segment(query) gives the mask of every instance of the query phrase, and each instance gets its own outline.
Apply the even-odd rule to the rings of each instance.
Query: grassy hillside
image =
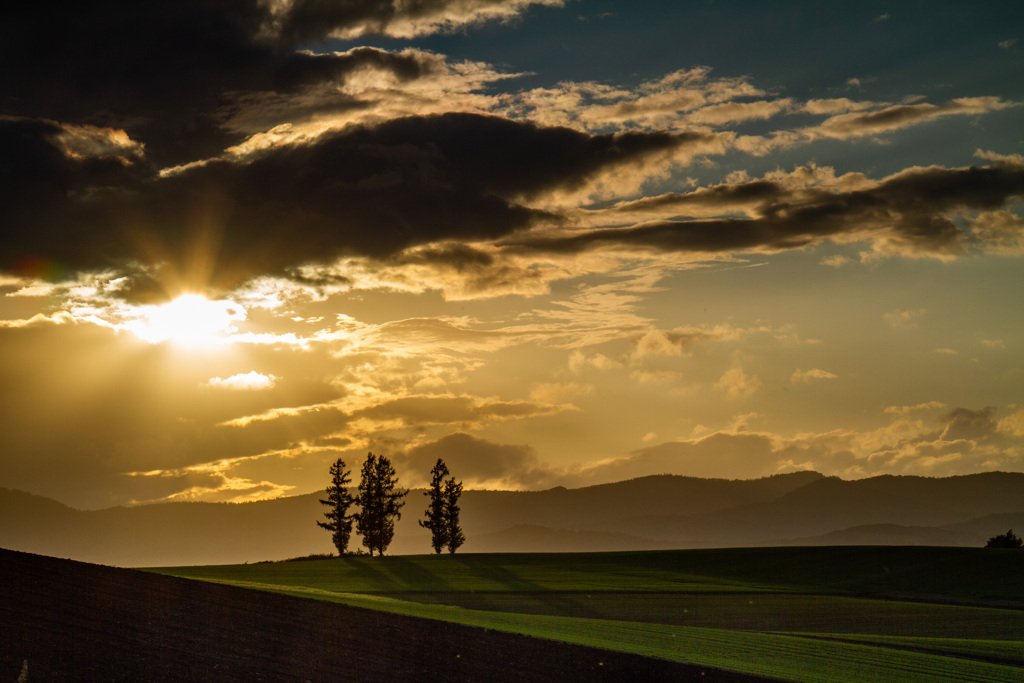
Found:
[[[651,658],[409,616],[153,574],[0,550],[0,681],[355,681],[562,681],[580,679],[591,681],[655,680],[660,681],[754,681],[719,672]]]
[[[235,565],[157,568],[150,570],[192,578],[240,580],[271,584],[307,581],[329,590],[365,593],[523,591],[732,592],[796,592],[929,599],[937,595],[948,601],[1013,603],[1024,609],[1024,554],[976,548],[884,547],[841,547],[747,548],[594,553],[479,554],[355,557]]]
[[[746,674],[798,681],[886,681],[896,669],[906,681],[1013,681],[1024,665],[1024,552],[973,549],[848,547],[844,548],[780,548],[576,554],[529,554],[343,558],[236,566],[163,568],[155,571],[428,618],[592,646]]]

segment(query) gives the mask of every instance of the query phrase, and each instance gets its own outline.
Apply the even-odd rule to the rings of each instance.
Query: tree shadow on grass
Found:
[[[465,567],[468,574],[478,577],[488,583],[492,582],[501,586],[500,590],[511,592],[539,592],[545,589],[539,584],[525,578],[503,566],[503,561],[497,558],[505,556],[492,556],[476,554],[457,555],[452,559]]]
[[[500,584],[503,588],[493,591],[519,594],[522,598],[524,606],[542,601],[557,614],[576,616],[591,616],[591,610],[588,605],[589,597],[583,593],[560,591],[556,592],[535,581],[526,578],[510,570],[503,563],[508,559],[469,554],[458,558],[472,575]],[[534,610],[514,610],[531,612]]]
[[[393,581],[398,581],[401,585],[395,588],[399,591],[421,591],[428,592],[435,591],[446,592],[454,590],[450,583],[442,576],[429,570],[420,563],[401,556],[389,556],[379,558],[381,567],[393,577]]]
[[[390,590],[390,579],[380,568],[374,560],[379,559],[360,556],[345,556],[344,560],[347,567],[358,579],[357,585],[352,587],[352,592],[371,593],[386,592]]]
[[[425,568],[422,564],[401,556],[346,557],[348,567],[366,588],[354,592],[381,593],[424,592],[445,592],[455,590],[444,577]]]

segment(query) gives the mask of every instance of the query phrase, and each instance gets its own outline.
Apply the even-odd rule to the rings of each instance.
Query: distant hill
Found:
[[[799,472],[749,480],[704,479],[672,475],[655,475],[620,482],[570,489],[559,487],[543,491],[466,492],[461,502],[467,535],[495,531],[511,526],[508,515],[514,515],[515,524],[530,524],[568,529],[610,530],[613,525],[622,520],[652,515],[697,516],[724,511],[737,506],[770,502],[822,479],[824,475],[814,472]],[[634,528],[620,532],[647,536]]]
[[[315,519],[323,513],[316,494],[243,504],[211,503],[174,503],[112,508],[94,511],[76,511],[49,499],[0,488],[0,547],[103,564],[123,566],[150,566],[154,564],[209,564],[242,562],[328,552],[332,549],[329,536],[315,525]]]
[[[780,540],[781,545],[831,546],[838,545],[965,546],[982,548],[990,537],[1010,529],[1024,529],[1024,512],[995,514],[960,523],[936,527],[920,526],[907,526],[895,524],[871,524],[851,527],[816,536]]]
[[[906,526],[894,524],[869,524],[843,529],[812,537],[785,539],[782,544],[798,546],[827,546],[848,545],[867,546],[890,545],[913,546],[917,545],[932,546],[953,546],[966,545],[964,536],[944,528],[934,527]]]
[[[994,514],[964,522],[948,525],[944,528],[958,534],[967,540],[966,545],[981,545],[993,536],[1011,529],[1015,529],[1019,532],[1024,532],[1024,511],[1015,513],[1008,513]]]
[[[466,491],[461,501],[467,552],[591,551],[783,545],[983,545],[987,538],[1011,528],[1024,532],[1024,474],[997,472],[945,478],[883,476],[849,482],[808,471],[750,480],[724,480],[662,475],[575,489],[558,488],[542,491]],[[329,535],[315,525],[324,512],[317,493],[250,503],[174,503],[80,511],[29,493],[0,488],[0,547],[106,564],[132,566],[241,563],[333,552]],[[389,554],[430,553],[429,533],[417,525],[427,501],[421,489],[410,492]]]
[[[941,527],[994,514],[1024,512],[1024,473],[995,472],[943,478],[907,476],[882,476],[849,482],[835,477],[820,477],[771,501],[744,505],[700,515],[670,516],[651,516],[621,521],[612,528],[630,534],[631,529],[644,528],[652,538],[674,542],[685,547],[719,547],[723,545],[772,545],[872,525],[897,525],[905,527]],[[950,545],[976,545],[977,536],[957,537],[947,536]],[[894,536],[876,533],[873,538],[876,543],[904,544]],[[849,543],[857,544],[867,542],[867,538]]]

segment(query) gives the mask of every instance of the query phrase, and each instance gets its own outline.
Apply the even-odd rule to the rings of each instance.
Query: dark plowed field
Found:
[[[122,680],[127,681],[237,680],[242,681],[407,681],[570,681],[575,680],[750,681],[759,679],[591,648],[326,603],[146,573],[0,550],[0,683],[13,682],[26,670],[28,681]]]

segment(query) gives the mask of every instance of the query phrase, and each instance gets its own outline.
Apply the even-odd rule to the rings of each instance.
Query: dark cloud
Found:
[[[396,54],[364,47],[343,54],[311,55],[297,50],[334,32],[389,33],[389,26],[420,22],[426,27],[443,25],[452,4],[459,4],[462,22],[519,11],[530,2],[478,1],[473,6],[445,1],[391,3],[370,0],[330,3],[301,0],[283,5],[255,0],[156,0],[152,2],[115,1],[63,3],[58,10],[44,3],[5,3],[0,12],[0,114],[116,127],[145,142],[149,158],[163,167],[211,156],[240,140],[240,132],[224,130],[223,122],[256,95],[293,92],[302,87],[339,80],[362,67],[390,72],[400,82],[418,78],[430,69],[429,61],[412,53]]]
[[[350,37],[371,34],[409,37],[493,18],[505,18],[513,16],[532,4],[561,5],[565,0],[349,0],[343,2],[324,2],[320,0],[293,0],[276,24],[278,34],[284,39],[298,41],[319,40],[331,35]]]
[[[745,191],[741,187],[724,189],[717,194],[719,204],[732,197],[746,203],[752,195],[766,198],[755,207],[756,217],[681,221],[654,221],[629,227],[598,229],[574,236],[547,238],[528,237],[510,243],[518,246],[549,251],[573,253],[600,246],[616,245],[652,248],[669,251],[709,252],[795,249],[836,237],[867,240],[885,238],[889,250],[911,255],[920,254],[947,256],[963,253],[968,236],[949,218],[953,212],[997,209],[1013,197],[1024,195],[1024,168],[1006,165],[960,169],[928,168],[912,169],[882,181],[872,188],[845,192],[825,188],[785,190],[781,185],[772,190],[761,180]],[[704,202],[716,195],[708,190],[694,193],[693,203]],[[661,200],[671,206],[684,206],[683,197],[673,196]]]
[[[161,180],[159,169],[216,157],[251,134],[293,119],[287,114],[309,115],[365,108],[368,104],[339,90],[350,76],[372,70],[399,84],[430,76],[443,68],[443,58],[410,49],[399,53],[364,47],[327,55],[304,52],[296,41],[321,38],[331,31],[367,25],[368,16],[387,7],[392,20],[423,15],[426,8],[377,2],[297,3],[277,8],[259,0],[126,2],[116,1],[52,5],[5,5],[0,11],[0,177],[4,190],[0,227],[7,240],[0,268],[22,270],[60,272],[167,262],[181,272],[199,249],[240,255],[218,261],[219,279],[233,283],[266,266],[273,269],[346,248],[358,253],[388,251],[374,242],[369,234],[414,232],[415,214],[436,215],[443,222],[449,205],[434,202],[424,189],[407,188],[413,193],[380,210],[367,208],[371,201],[346,206],[329,201],[335,187],[345,188],[336,197],[342,203],[389,172],[387,158],[402,166],[394,150],[364,150],[352,158],[371,170],[353,181],[354,167],[342,171],[343,177],[329,177],[344,164],[326,157],[353,152],[343,144],[325,148],[319,156],[308,148],[266,155],[251,165],[214,162],[202,170]],[[481,224],[493,222],[498,230],[523,224],[528,213],[458,187],[446,196]],[[281,31],[289,16],[322,16],[317,31]],[[127,291],[144,299],[160,289],[137,269]],[[102,141],[98,131],[131,145],[130,153]],[[302,96],[308,90],[331,86],[331,97]],[[433,15],[443,14],[449,3],[429,3]],[[285,192],[299,184],[308,191],[291,198]],[[274,219],[293,235],[286,239],[270,222]],[[309,218],[308,249],[299,245]],[[525,3],[483,3],[517,9]],[[258,206],[251,204],[261,194],[268,200]],[[409,235],[397,243],[416,242]]]
[[[361,126],[322,136],[313,143],[265,149],[245,161],[216,160],[159,178],[143,165],[114,158],[76,159],[63,155],[53,142],[55,125],[16,121],[0,122],[0,135],[14,147],[0,167],[19,198],[0,209],[0,226],[10,239],[0,259],[0,267],[10,269],[29,259],[56,260],[70,269],[100,268],[130,261],[155,264],[166,260],[185,272],[200,250],[211,252],[202,257],[216,264],[215,280],[231,285],[252,275],[349,254],[385,257],[408,247],[442,240],[495,239],[558,217],[520,203],[546,192],[574,192],[601,175],[692,144],[704,136],[691,134],[635,133],[597,135],[474,114],[448,114],[392,120],[376,126]]]
[[[331,118],[372,109],[375,103],[373,95],[359,96],[346,91],[347,83],[370,71],[393,87],[444,74],[446,67],[444,58],[430,53],[408,49],[399,53],[368,47],[357,47],[343,53],[317,54],[306,52],[291,53],[275,65],[275,70],[258,89],[246,91],[232,91],[224,96],[222,105],[211,113],[211,119],[220,125],[224,144],[238,141],[240,135],[258,134],[282,125],[298,124],[324,117]]]
[[[62,128],[53,122],[10,119],[0,121],[0,147],[5,151],[0,157],[0,183],[4,188],[5,199],[0,210],[0,227],[5,237],[5,248],[1,266],[9,270],[21,267],[28,262],[43,260],[79,265],[75,254],[84,247],[91,257],[86,262],[96,266],[105,265],[97,257],[112,250],[115,236],[100,227],[110,211],[106,207],[110,198],[119,201],[138,192],[141,180],[138,170],[122,160],[114,157],[71,158],[61,149],[58,140]]]
[[[971,440],[985,439],[994,435],[997,431],[998,426],[994,417],[996,410],[992,406],[977,410],[959,407],[940,417],[940,422],[945,425],[940,438],[944,441]]]
[[[553,470],[542,467],[534,451],[530,446],[497,444],[463,433],[455,433],[435,441],[414,447],[403,453],[396,454],[396,460],[409,475],[419,481],[418,485],[428,482],[430,470],[439,458],[443,459],[454,477],[472,487],[491,482],[500,482],[528,486],[550,479]]]
[[[221,104],[225,89],[250,89],[262,79],[254,74],[270,74],[274,69],[276,47],[255,42],[266,13],[256,1],[209,3],[198,0],[178,2],[133,3],[123,2],[68,3],[55,12],[53,6],[35,3],[7,5],[0,18],[0,80],[4,85],[3,109],[5,113],[119,127],[147,138],[151,153],[160,158],[181,158],[181,148],[187,149],[186,159],[199,148],[216,151],[216,143],[203,145],[198,142],[216,131],[208,114]]]
[[[445,265],[460,273],[469,272],[488,268],[494,264],[494,257],[490,254],[478,250],[463,244],[451,243],[423,249],[411,254],[405,254],[396,259],[396,263],[404,265],[420,264],[429,265]]]
[[[158,216],[172,219],[163,232],[174,234],[189,219],[180,208],[214,201],[230,207],[221,224],[223,252],[251,261],[255,273],[313,261],[324,262],[344,253],[383,257],[410,246],[448,238],[494,238],[531,225],[546,215],[515,204],[507,196],[508,179],[494,167],[489,170],[480,157],[491,155],[491,162],[501,159],[506,148],[499,120],[468,116],[448,115],[392,121],[375,128],[362,127],[323,137],[314,144],[269,149],[244,164],[220,160],[154,183],[151,189]],[[475,150],[458,149],[459,127],[480,133]]]
[[[449,244],[402,253],[387,263],[400,268],[404,266],[426,266],[436,270],[443,279],[448,274],[455,274],[446,281],[445,294],[449,299],[462,298],[472,298],[477,295],[493,296],[504,293],[522,293],[532,291],[546,291],[547,285],[544,271],[498,261],[493,255],[457,243]]]
[[[392,74],[398,82],[407,82],[438,73],[438,62],[427,53],[411,51],[396,53],[370,47],[358,47],[343,53],[319,54],[299,52],[289,54],[277,64],[273,74],[275,90],[293,90],[299,87],[339,79],[361,69],[371,68]]]

